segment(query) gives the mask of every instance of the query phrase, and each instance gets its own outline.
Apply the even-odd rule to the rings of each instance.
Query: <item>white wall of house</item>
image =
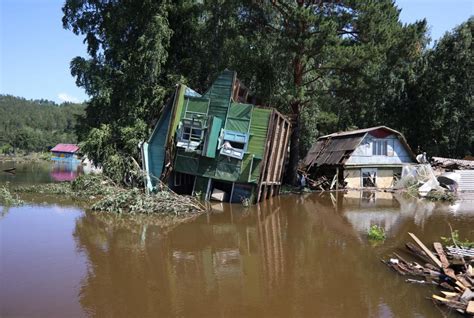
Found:
[[[393,187],[394,174],[401,174],[401,168],[377,167],[372,167],[369,169],[375,173],[376,188],[389,188]],[[353,189],[363,188],[362,172],[367,168],[352,168],[348,167],[344,169],[344,178],[347,183],[347,188],[355,188]]]
[[[354,151],[345,164],[346,166],[355,165],[369,165],[374,166],[378,165],[412,163],[413,161],[408,152],[404,144],[400,142],[396,135],[392,134],[384,138],[376,138],[369,134],[367,134],[358,147]]]

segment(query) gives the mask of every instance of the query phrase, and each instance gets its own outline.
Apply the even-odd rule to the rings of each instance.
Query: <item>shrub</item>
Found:
[[[376,225],[373,225],[369,228],[368,233],[368,237],[370,240],[377,241],[381,241],[385,240],[386,236],[385,232],[383,228]]]

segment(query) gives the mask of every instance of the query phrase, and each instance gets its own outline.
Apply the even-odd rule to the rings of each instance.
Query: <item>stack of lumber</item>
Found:
[[[438,242],[433,243],[434,251],[431,250],[412,233],[408,233],[417,244],[409,243],[406,244],[407,249],[420,260],[420,263],[413,261],[409,261],[395,253],[393,257],[388,260],[382,260],[385,264],[398,273],[404,276],[411,276],[418,279],[408,278],[406,282],[425,284],[434,284],[441,288],[441,295],[432,295],[432,299],[436,304],[440,304],[467,316],[474,317],[474,249],[470,249],[455,247],[448,247],[444,248],[442,244]]]

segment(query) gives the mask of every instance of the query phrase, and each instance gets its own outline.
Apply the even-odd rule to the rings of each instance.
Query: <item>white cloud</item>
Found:
[[[78,103],[80,102],[78,98],[70,95],[66,93],[59,93],[58,96],[58,100],[59,98],[60,102],[65,102]]]

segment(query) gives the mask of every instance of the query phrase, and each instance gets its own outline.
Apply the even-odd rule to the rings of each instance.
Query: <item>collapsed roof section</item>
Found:
[[[309,170],[313,167],[326,166],[335,166],[344,165],[356,149],[368,134],[375,138],[384,138],[390,135],[395,135],[399,141],[403,144],[410,157],[415,161],[415,155],[411,150],[403,135],[399,132],[385,126],[378,126],[374,127],[335,133],[323,136],[317,139],[303,160],[302,165],[305,170]]]

